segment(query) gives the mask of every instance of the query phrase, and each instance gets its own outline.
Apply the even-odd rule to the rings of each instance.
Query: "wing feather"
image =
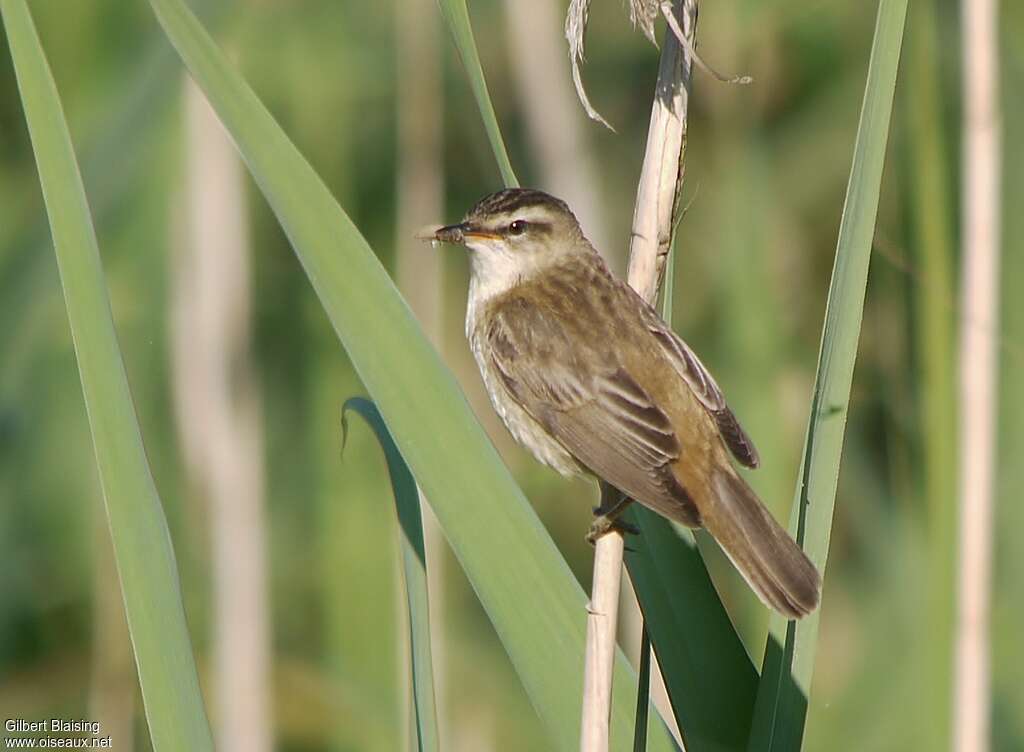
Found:
[[[750,468],[756,468],[760,461],[756,448],[727,404],[721,390],[708,370],[686,343],[668,327],[650,310],[647,317],[647,326],[670,359],[675,369],[715,421],[723,440],[738,462]]]
[[[491,363],[510,397],[564,446],[580,463],[624,493],[664,515],[694,527],[701,523],[697,508],[670,469],[683,450],[667,415],[657,406],[639,383],[621,366],[601,358],[587,357],[586,344],[568,335],[557,321],[530,306],[509,305],[493,313],[486,335],[489,339]],[[560,355],[555,357],[551,350],[551,343],[558,342]]]

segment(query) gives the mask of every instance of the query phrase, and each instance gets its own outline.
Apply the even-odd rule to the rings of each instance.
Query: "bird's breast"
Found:
[[[483,333],[467,319],[467,330],[470,346],[479,369],[487,392],[494,409],[516,441],[528,449],[536,459],[566,476],[581,474],[583,470],[573,457],[531,416],[509,395],[488,353],[489,346]]]

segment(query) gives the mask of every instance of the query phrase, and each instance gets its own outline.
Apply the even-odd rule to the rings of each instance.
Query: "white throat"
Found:
[[[490,299],[507,291],[519,284],[537,271],[537,265],[531,261],[529,256],[514,256],[504,248],[489,246],[470,249],[471,275],[468,294],[466,321],[466,336],[470,337],[475,327],[478,317]]]

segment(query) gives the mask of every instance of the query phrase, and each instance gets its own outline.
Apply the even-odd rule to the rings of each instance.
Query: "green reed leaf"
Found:
[[[183,608],[174,554],[161,503],[150,471],[117,340],[95,233],[59,96],[25,1],[4,0],[0,5],[43,190],[73,339],[120,581],[153,747],[158,752],[213,750],[212,737],[203,704]]]
[[[351,410],[359,414],[372,429],[384,453],[392,487],[400,533],[400,545],[409,621],[413,699],[419,752],[437,752],[440,748],[437,720],[431,647],[426,561],[419,492],[411,472],[405,463],[376,406],[368,399],[355,397],[346,401],[342,409],[343,433],[346,425],[346,412]]]
[[[807,433],[790,528],[820,571],[825,571],[846,422],[846,415],[860,332],[864,298],[908,0],[880,0],[868,74],[831,282]],[[750,750],[798,750],[803,738],[821,609],[797,623],[772,615],[749,747]]]
[[[451,33],[464,68],[469,79],[470,85],[486,130],[490,144],[506,187],[517,187],[519,183],[512,168],[490,96],[482,68],[465,0],[438,0],[439,6]]]

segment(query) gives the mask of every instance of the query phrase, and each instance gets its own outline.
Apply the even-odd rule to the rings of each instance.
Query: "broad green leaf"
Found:
[[[121,585],[153,747],[158,752],[213,750],[185,619],[173,550],[161,503],[150,472],[114,328],[100,256],[81,179],[56,88],[24,0],[3,0],[0,6],[43,189],[74,344]]]
[[[394,497],[400,532],[400,543],[409,621],[413,699],[419,752],[437,752],[440,748],[437,721],[430,639],[429,608],[425,552],[419,494],[413,477],[388,431],[382,417],[374,404],[363,398],[350,398],[344,405],[342,411],[343,434],[348,410],[356,411],[371,427],[385,455]]]
[[[826,563],[846,421],[846,415],[860,331],[866,284],[908,0],[880,0],[867,80],[830,287],[807,434],[790,528],[822,573]],[[799,750],[803,737],[821,609],[797,623],[772,615],[749,746],[750,750]]]
[[[439,6],[450,30],[467,75],[504,183],[506,187],[517,187],[519,183],[512,168],[487,87],[469,17],[466,0],[438,0]]]
[[[574,751],[578,745],[586,598],[578,583],[476,420],[452,376],[431,347],[375,255],[317,175],[180,0],[150,0],[162,27],[213,105],[286,232],[335,329],[436,516],[499,635],[535,707],[557,748]],[[614,748],[628,748],[632,735],[636,696],[635,674],[620,651],[617,656],[612,719]],[[651,740],[652,751],[675,748],[666,730],[658,729]]]
[[[757,674],[713,586],[691,530],[676,528],[653,512],[633,505],[626,513],[626,520],[640,528],[641,534],[629,540],[626,562],[663,675],[673,709],[687,749],[696,752],[703,750],[742,749],[747,739],[757,688]]]
[[[640,662],[638,672],[638,692],[634,739],[634,752],[645,752],[646,748],[651,674],[650,670],[651,658],[651,645],[648,632],[645,624],[642,628],[640,651]]]
[[[137,175],[152,168],[149,158],[158,127],[152,126],[163,121],[163,112],[175,106],[175,98],[167,96],[168,87],[173,85],[172,75],[179,75],[179,64],[174,52],[154,43],[161,32],[156,28],[146,38],[135,40],[145,55],[126,73],[128,79],[117,86],[110,94],[96,101],[105,114],[101,126],[79,137],[79,167],[90,198],[90,209],[95,224],[103,227],[105,218],[123,209],[125,197],[136,185]],[[48,297],[34,294],[41,277],[49,271],[47,256],[51,240],[44,216],[37,221],[0,227],[0,246],[4,243],[6,234],[10,232],[9,253],[0,255],[0,299],[5,302],[5,330],[0,333],[0,349],[10,347],[9,340],[26,329],[26,323],[41,315],[40,309],[47,305]],[[216,29],[229,13],[235,0],[205,0],[200,11],[201,17]],[[118,169],[109,168],[116,161]]]

